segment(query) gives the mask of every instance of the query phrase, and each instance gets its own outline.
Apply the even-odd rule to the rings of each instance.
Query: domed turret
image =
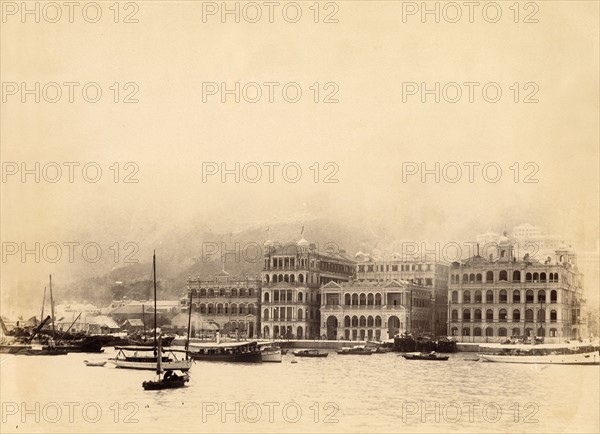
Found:
[[[298,246],[304,247],[308,247],[309,245],[309,243],[304,237],[297,242]]]

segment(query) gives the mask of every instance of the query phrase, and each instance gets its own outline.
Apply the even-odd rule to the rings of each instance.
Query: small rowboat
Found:
[[[297,357],[312,357],[323,358],[328,356],[328,352],[323,352],[316,350],[312,349],[309,349],[305,350],[301,350],[293,352],[293,355]]]
[[[143,382],[143,386],[144,390],[158,390],[179,388],[184,387],[186,382],[189,382],[189,375],[185,374],[179,376],[171,371],[167,371],[164,378],[155,381],[151,380]]]
[[[84,364],[85,362],[86,366],[95,367],[102,367],[106,365],[107,361],[92,361],[84,360]]]
[[[438,355],[433,351],[430,353],[409,353],[402,355],[406,360],[417,360],[438,361],[447,361],[449,358],[449,356],[444,356]]]

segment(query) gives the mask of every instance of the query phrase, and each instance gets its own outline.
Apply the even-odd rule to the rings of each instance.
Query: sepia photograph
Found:
[[[0,433],[600,433],[600,0],[403,1],[387,0],[203,1],[199,0],[0,1]]]

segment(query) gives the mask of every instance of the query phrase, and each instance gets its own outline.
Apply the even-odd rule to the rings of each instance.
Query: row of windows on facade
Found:
[[[433,279],[431,278],[411,278],[407,279],[404,279],[414,284],[421,286],[432,286],[433,284]],[[381,278],[379,279],[357,279],[358,282],[386,282],[390,280]]]
[[[379,293],[360,294],[355,293],[351,294],[347,292],[344,296],[344,306],[380,306],[382,303],[382,295]],[[388,294],[389,298],[387,304],[395,306],[402,305],[402,306],[407,305],[410,301],[410,294],[406,293],[394,293]],[[412,307],[429,307],[430,303],[430,300],[426,298],[412,297]],[[339,305],[339,298],[334,294],[326,294],[327,305]]]
[[[304,312],[306,312],[306,319],[310,320],[318,318],[317,313],[311,309],[306,309],[298,308],[296,312],[296,316],[294,316],[295,309],[291,307],[275,307],[272,312],[273,312],[272,316],[269,309],[264,309],[262,317],[262,321],[304,321]]]
[[[535,283],[540,282],[559,282],[559,273],[548,273],[543,272],[539,273],[535,272],[534,273],[528,272],[525,275],[525,282],[531,282]],[[483,283],[483,275],[480,273],[472,273],[470,274],[464,273],[461,281],[460,274],[451,274],[450,279],[450,283],[456,284],[461,283]],[[508,272],[505,270],[500,270],[498,277],[498,281],[508,281]],[[512,282],[521,282],[521,271],[515,270],[512,274]],[[485,283],[494,283],[494,271],[487,271]]]
[[[200,297],[254,297],[256,294],[256,290],[253,288],[244,289],[246,288],[233,288],[229,289],[223,288],[202,288],[198,289],[191,289],[191,293],[193,298]]]
[[[498,296],[494,297],[494,291],[488,289],[485,294],[485,303],[494,303],[496,298],[498,303],[508,303],[508,291],[503,289],[504,290],[496,291]],[[525,303],[545,303],[547,302],[545,290],[537,290],[537,298],[534,297],[535,294],[533,290],[527,290],[525,296]],[[483,303],[482,291],[478,290],[474,292],[473,302],[471,298],[471,293],[468,289],[463,292],[462,303]],[[521,290],[513,290],[512,297],[512,303],[521,303]],[[550,293],[550,303],[558,303],[558,294],[556,290],[552,290]],[[459,295],[458,291],[452,291],[451,296],[451,303],[459,303]]]
[[[471,309],[463,309],[462,322],[469,322],[472,320],[475,322],[479,322],[483,321],[481,309],[475,309],[473,312],[473,318],[471,318]],[[508,309],[499,309],[498,320],[500,322],[508,322]],[[537,312],[537,322],[546,322],[546,310],[540,308]],[[525,312],[525,322],[534,322],[534,311],[528,308]],[[512,313],[512,322],[521,322],[521,310],[515,309]],[[494,322],[494,313],[492,309],[487,309],[485,315],[485,322]],[[550,322],[557,322],[557,310],[550,310]],[[451,313],[451,321],[459,321],[458,310],[454,309]],[[572,319],[576,319],[576,311],[573,312],[574,318]]]
[[[307,293],[308,297],[304,300],[303,292],[299,291],[295,301],[293,298],[294,290],[273,290],[271,291],[265,291],[263,295],[263,301],[267,303],[272,302],[297,302],[301,303],[305,302],[310,303],[314,301],[320,303],[320,294],[315,294],[311,292]]]
[[[501,337],[508,337],[508,330],[505,328],[499,328],[496,335],[494,333],[494,328],[489,327],[485,329],[485,337],[492,337],[496,336]],[[512,337],[519,337],[523,335],[521,329],[517,328],[512,328]],[[472,332],[475,337],[483,336],[481,327],[475,327]],[[546,335],[546,328],[540,327],[537,331],[536,335],[541,337]],[[558,337],[558,330],[552,327],[549,331],[549,337]],[[471,328],[462,328],[462,336],[471,336]],[[459,336],[459,329],[454,326],[451,330],[451,336]],[[525,336],[533,336],[533,329],[529,328],[528,327],[525,331]]]
[[[432,264],[405,264],[407,265],[400,264],[400,266],[396,264],[374,265],[366,264],[368,265],[360,264],[357,269],[358,273],[371,272],[388,272],[391,270],[392,272],[403,271],[432,271]]]
[[[269,259],[265,259],[265,269],[277,269],[296,268],[297,266],[296,258],[282,257],[273,257],[270,264]],[[345,265],[323,261],[316,263],[319,270],[325,271],[329,271],[348,274],[352,274],[353,270],[353,267]],[[307,268],[308,260],[305,258],[300,258],[298,262],[298,267],[303,268]],[[315,269],[315,260],[310,260],[310,267]]]
[[[239,305],[233,304],[229,305],[220,303],[215,305],[211,303],[209,304],[201,304],[196,306],[196,311],[201,314],[232,315],[255,315],[255,305]]]

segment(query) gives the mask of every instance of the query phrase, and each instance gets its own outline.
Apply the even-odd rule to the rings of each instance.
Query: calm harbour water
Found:
[[[103,368],[87,367],[82,360],[108,359],[115,351],[109,347],[104,354],[70,354],[65,356],[37,357],[1,355],[0,370],[3,432],[388,432],[599,432],[600,370],[598,366],[549,366],[485,363],[465,361],[475,355],[466,353],[453,354],[448,362],[408,361],[394,353],[366,356],[340,356],[333,352],[325,359],[297,359],[290,353],[284,357],[283,363],[235,364],[196,362],[191,371],[191,379],[187,388],[167,391],[142,391],[141,382],[153,378],[153,372],[118,369],[109,363]]]

